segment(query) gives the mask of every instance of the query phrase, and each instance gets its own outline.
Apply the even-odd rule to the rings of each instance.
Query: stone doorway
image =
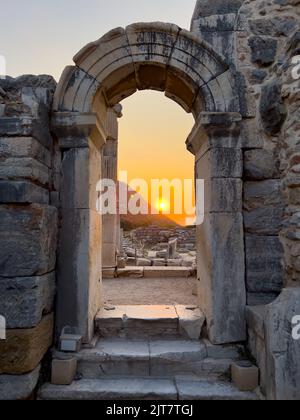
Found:
[[[246,304],[243,221],[242,216],[242,142],[240,136],[240,128],[243,112],[236,83],[238,78],[221,57],[207,44],[193,34],[172,24],[158,23],[141,23],[113,30],[99,40],[89,44],[74,57],[75,66],[66,67],[58,86],[53,107],[52,126],[62,152],[61,222],[58,279],[57,310],[57,332],[65,325],[77,326],[87,343],[92,339],[94,332],[94,319],[102,305],[101,286],[101,238],[102,220],[96,209],[97,196],[96,185],[101,176],[101,153],[113,127],[110,117],[112,110],[118,103],[138,90],[151,89],[162,91],[195,117],[195,125],[186,143],[188,150],[195,155],[195,176],[205,180],[205,221],[197,229],[197,238],[199,303],[205,314],[210,340],[216,344],[244,341],[246,337],[245,308]]]

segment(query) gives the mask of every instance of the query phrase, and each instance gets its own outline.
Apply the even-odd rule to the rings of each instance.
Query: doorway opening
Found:
[[[120,232],[116,234],[121,238],[116,244],[116,269],[114,273],[109,269],[114,260],[103,261],[103,296],[105,305],[197,305],[196,265],[196,237],[194,179],[194,156],[186,150],[185,141],[194,124],[194,119],[176,104],[155,91],[142,91],[123,101],[122,117],[119,121],[119,140],[113,149],[117,151],[118,182],[128,190],[128,214],[120,214],[118,219]],[[111,242],[108,249],[103,251],[104,259],[113,254]],[[107,216],[104,216],[103,231],[105,236],[109,235],[106,229]],[[137,204],[136,213],[130,203],[130,199]],[[159,183],[159,194],[154,190]],[[104,239],[103,244],[107,246]]]

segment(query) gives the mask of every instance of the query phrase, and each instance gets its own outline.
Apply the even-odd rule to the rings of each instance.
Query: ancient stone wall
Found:
[[[56,151],[49,129],[50,113],[56,83],[51,76],[24,76],[19,78],[0,80],[0,259],[0,314],[5,317],[7,330],[6,340],[0,342],[0,399],[6,398],[15,399],[26,398],[30,395],[37,383],[40,369],[40,364],[52,342],[53,332],[53,309],[55,290],[55,276],[57,241],[57,222],[59,155]]]
[[[282,81],[277,78],[277,69],[284,59],[286,44],[299,27],[299,0],[275,0],[266,2],[262,0],[242,0],[214,1],[198,0],[191,26],[192,31],[199,33],[206,41],[211,43],[218,52],[224,55],[229,65],[242,73],[244,80],[238,83],[246,88],[245,93],[247,100],[248,115],[244,122],[245,131],[252,139],[253,147],[244,149],[243,204],[245,239],[247,299],[249,305],[266,304],[274,300],[283,289],[283,248],[279,237],[284,217],[284,201],[282,193],[282,182],[283,170],[280,153],[282,145],[280,138],[280,130],[287,114],[281,98]]]
[[[244,156],[244,219],[246,235],[247,285],[248,293],[248,304],[265,304],[273,300],[281,290],[283,285],[283,250],[279,235],[282,228],[284,209],[284,202],[282,194],[282,169],[280,151],[281,150],[280,129],[286,117],[286,111],[281,98],[282,81],[278,78],[277,69],[286,59],[286,45],[299,26],[299,14],[300,10],[297,1],[281,1],[276,0],[268,2],[256,1],[245,1],[239,12],[239,19],[244,22],[244,31],[237,33],[237,52],[239,67],[245,77],[257,111],[254,121],[264,148],[245,151]]]
[[[177,244],[178,248],[184,250],[191,251],[196,249],[196,228],[177,228],[171,229],[158,227],[154,226],[144,227],[133,230],[132,233],[133,238],[142,243],[149,249],[161,243],[167,244],[170,238],[177,238],[178,242]]]

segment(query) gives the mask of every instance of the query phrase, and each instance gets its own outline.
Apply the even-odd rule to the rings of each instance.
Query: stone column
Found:
[[[196,179],[205,179],[205,211],[204,224],[197,226],[198,274],[198,293],[200,301],[200,305],[206,316],[209,336],[213,343],[220,344],[242,341],[246,339],[245,307],[246,303],[244,241],[242,207],[242,174],[243,168],[239,132],[240,114],[232,113],[202,113],[199,120],[187,141],[187,147],[196,156],[195,171]]]
[[[106,130],[107,136],[106,143],[102,150],[102,178],[110,179],[117,183],[118,181],[118,123],[117,118],[122,116],[122,109],[121,105],[118,105],[108,110],[106,122]],[[118,215],[107,214],[102,216],[103,229],[102,242],[102,260],[103,268],[113,268],[117,266],[117,256],[119,252],[118,245],[118,241],[120,226],[120,219]]]
[[[101,149],[105,141],[105,135],[99,124],[95,115],[91,114],[69,113],[55,113],[52,122],[53,130],[58,137],[63,156],[61,170],[61,217],[60,240],[58,260],[58,280],[56,326],[56,331],[59,335],[64,326],[77,327],[85,342],[89,342],[93,335],[94,318],[100,307],[101,299],[101,217],[96,210],[97,198],[96,186],[101,176]]]

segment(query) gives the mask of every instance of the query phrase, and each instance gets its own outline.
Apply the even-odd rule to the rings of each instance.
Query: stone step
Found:
[[[238,391],[231,383],[214,380],[208,381],[195,379],[187,377],[180,377],[173,379],[149,378],[134,378],[121,377],[96,380],[82,380],[74,382],[69,386],[59,386],[47,384],[41,387],[39,394],[39,400],[113,400],[117,401],[126,400],[218,400],[257,400],[258,398],[255,393]]]
[[[103,270],[103,274],[104,278],[111,278],[115,277],[122,278],[183,278],[188,278],[193,273],[191,267],[187,267],[157,266],[128,266],[125,268],[120,268],[116,271],[112,269],[107,269]]]
[[[200,337],[205,318],[199,308],[184,306],[155,306],[142,305],[138,306],[120,306],[104,307],[97,315],[95,319],[95,328],[101,337],[140,338],[160,337],[164,338],[181,337],[193,339],[199,339]]]
[[[212,353],[211,348],[203,341],[177,339],[169,340],[140,340],[118,339],[100,339],[94,349],[84,349],[76,355],[78,362],[78,374],[85,379],[99,379],[103,377],[118,375],[143,377],[147,376],[172,377],[179,375],[193,375],[198,377],[217,376],[229,376],[230,367],[233,360],[239,360],[241,358],[237,347],[234,352],[233,345],[227,348],[223,346],[223,351],[215,349],[215,353],[223,357],[214,359],[207,356]]]

